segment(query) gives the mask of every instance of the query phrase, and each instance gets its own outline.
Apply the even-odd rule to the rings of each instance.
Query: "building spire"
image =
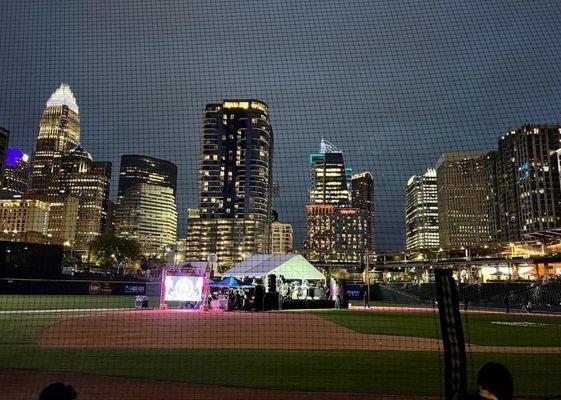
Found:
[[[320,152],[321,154],[330,153],[341,153],[341,151],[332,143],[324,139],[323,135],[321,138],[320,147]]]
[[[76,99],[69,85],[65,83],[61,83],[60,87],[53,93],[47,102],[46,106],[66,106],[70,109],[79,114],[79,109],[77,104]]]

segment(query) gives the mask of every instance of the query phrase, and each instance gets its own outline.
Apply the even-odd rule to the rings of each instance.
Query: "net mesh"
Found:
[[[397,2],[391,1],[130,1],[48,2],[34,0],[23,3],[3,1],[0,14],[0,383],[0,398],[28,400],[56,381],[71,385],[81,399],[293,399],[444,398],[447,367],[440,315],[434,272],[443,268],[453,270],[466,346],[468,391],[479,391],[478,370],[491,360],[511,370],[515,397],[561,397],[561,273],[560,94],[561,11],[556,1]]]

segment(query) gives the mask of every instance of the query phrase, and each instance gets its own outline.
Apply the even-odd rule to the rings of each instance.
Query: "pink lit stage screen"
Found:
[[[204,283],[204,277],[188,276],[167,276],[165,279],[165,301],[197,302],[201,301]]]

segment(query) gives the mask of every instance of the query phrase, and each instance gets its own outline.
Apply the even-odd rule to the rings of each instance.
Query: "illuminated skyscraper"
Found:
[[[556,150],[560,148],[561,132],[561,126],[553,125],[526,125],[518,130],[515,146],[516,178],[520,217],[520,226],[521,234],[543,231],[561,226],[561,193]]]
[[[31,193],[42,193],[46,192],[52,180],[60,171],[63,154],[77,146],[80,139],[80,122],[79,109],[75,98],[69,86],[63,83],[50,97],[43,112],[39,126],[39,133],[32,157],[32,166],[30,188]]]
[[[345,166],[342,152],[333,145],[322,138],[320,146],[320,152],[310,155],[309,162],[311,169],[311,174],[312,184],[310,192],[309,204],[331,204],[341,206],[350,206],[351,189],[351,182],[350,180],[351,170]]]
[[[438,160],[437,167],[438,213],[440,246],[445,249],[459,249],[463,247],[483,245],[490,242],[491,238],[487,199],[487,187],[486,164],[488,157],[488,152],[459,152],[445,154]]]
[[[105,231],[107,216],[111,171],[111,162],[94,162],[91,155],[79,145],[69,151],[65,152],[61,158],[59,172],[49,185],[49,195],[68,195],[78,198],[79,202],[74,249],[84,254],[91,242]]]
[[[375,208],[374,185],[373,175],[369,172],[363,172],[352,175],[351,183],[351,206],[354,208],[365,211],[367,218],[367,233],[368,249],[374,251],[375,249]]]
[[[189,218],[187,259],[193,261],[204,261],[209,253],[218,253],[219,264],[226,265],[239,261],[249,254],[269,252],[272,193],[272,168],[273,134],[270,122],[268,106],[264,102],[253,100],[226,100],[220,104],[209,104],[205,107],[201,140],[201,166],[199,178],[199,209],[197,215]]]
[[[177,219],[176,200],[175,196],[177,176],[177,166],[171,162],[143,155],[122,155],[119,180],[119,193],[115,213],[115,231],[117,236],[136,240],[140,245],[142,253],[147,256],[161,256],[165,246],[176,244]]]
[[[497,185],[498,222],[497,233],[497,241],[502,242],[514,242],[520,240],[520,212],[518,198],[517,183],[516,179],[517,171],[516,154],[517,152],[516,139],[519,133],[515,130],[511,130],[502,136],[499,140],[496,161]]]
[[[116,211],[115,224],[115,229],[117,236],[136,240],[140,245],[141,252],[146,256],[161,256],[166,245],[176,245],[177,215],[174,192],[172,188],[144,183],[138,183],[127,188],[122,194]]]
[[[439,248],[438,200],[437,189],[437,175],[435,169],[429,169],[423,176],[411,176],[407,182],[405,200],[406,250],[425,250]]]
[[[199,208],[202,218],[226,218],[249,219],[269,224],[271,217],[273,133],[270,125],[268,106],[262,102],[253,100],[226,100],[221,104],[210,104],[205,107],[201,143],[201,156]]]
[[[8,198],[10,197],[23,195],[27,192],[29,176],[29,157],[20,150],[18,149],[8,148],[7,151],[4,174],[4,178],[0,186],[0,197]]]
[[[331,204],[309,204],[307,208],[306,227],[307,232],[306,243],[306,253],[308,260],[316,262],[354,264],[363,263],[368,243],[368,216],[367,211],[349,207],[338,207]]]
[[[119,179],[118,194],[119,197],[130,187],[140,183],[151,184],[171,188],[175,197],[177,181],[177,166],[173,163],[169,161],[143,155],[131,154],[122,154],[121,158]]]
[[[311,169],[311,185],[306,221],[306,250],[307,258],[312,261],[331,263],[350,263],[355,264],[363,261],[367,249],[371,249],[373,245],[373,239],[370,235],[373,228],[373,180],[367,176],[358,175],[354,187],[357,196],[356,201],[352,199],[353,189],[351,168],[346,167],[342,152],[331,143],[322,138],[319,153],[310,155],[309,162]],[[356,203],[356,207],[350,206]]]

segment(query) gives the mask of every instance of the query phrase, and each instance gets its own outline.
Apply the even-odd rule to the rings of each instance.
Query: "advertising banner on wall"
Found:
[[[347,299],[355,301],[359,300],[363,300],[363,294],[365,289],[364,285],[358,285],[352,284],[346,286]]]

